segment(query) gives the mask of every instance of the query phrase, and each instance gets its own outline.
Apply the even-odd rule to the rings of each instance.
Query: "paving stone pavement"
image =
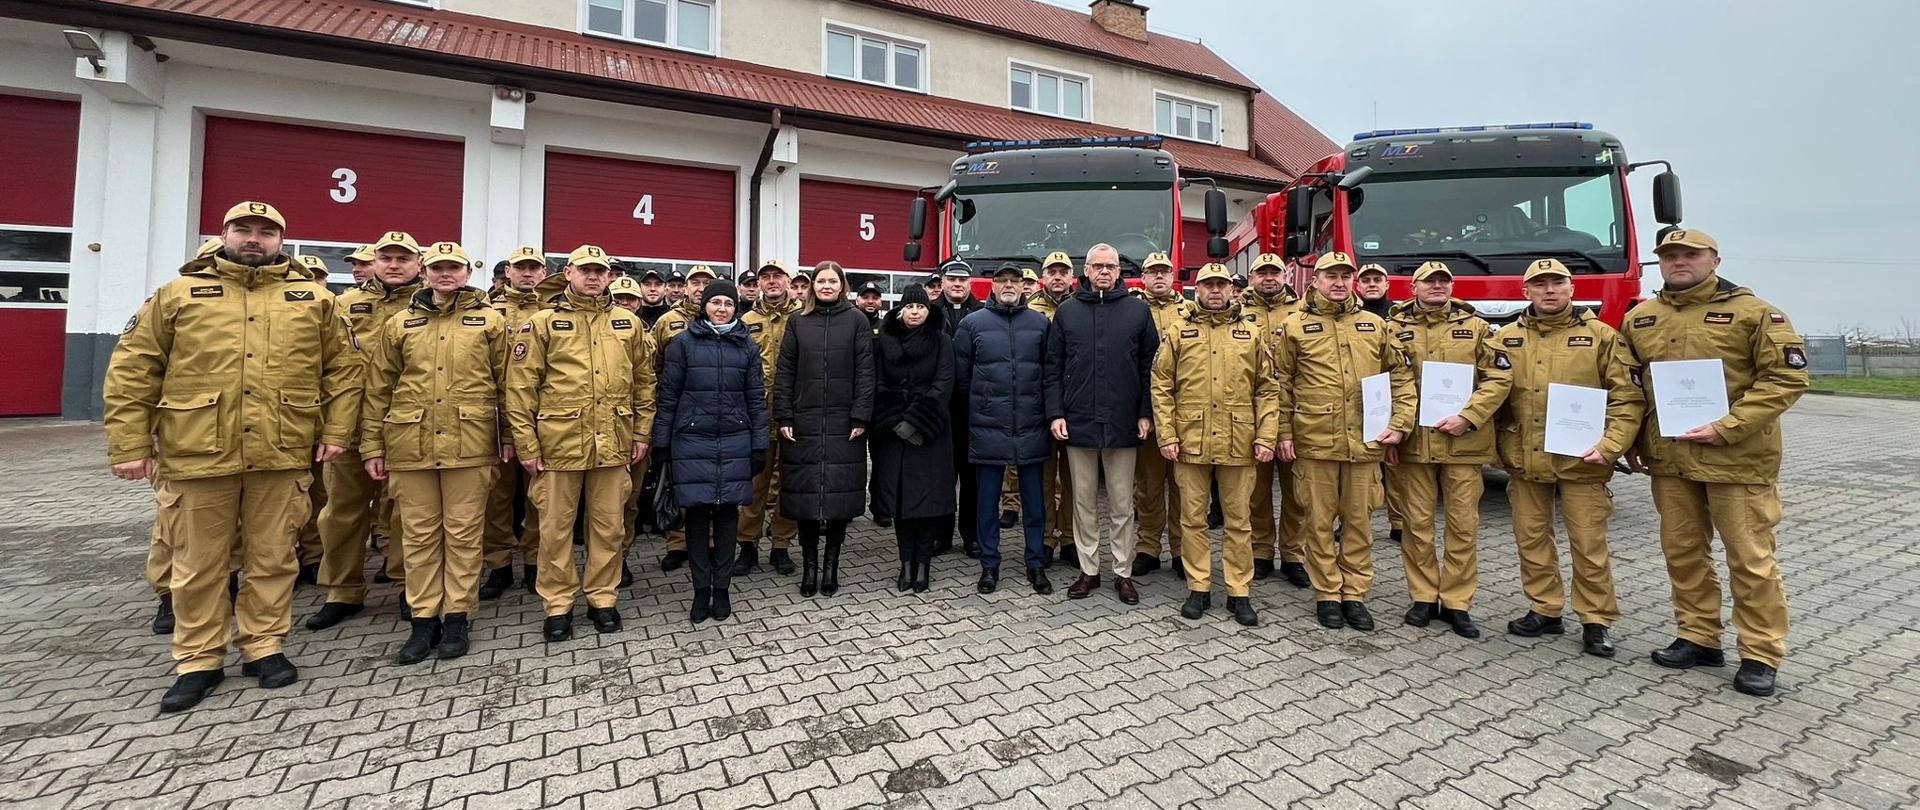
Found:
[[[151,493],[107,475],[99,426],[34,420],[0,423],[0,804],[37,808],[210,806],[687,808],[1228,807],[1912,807],[1920,803],[1920,505],[1920,403],[1808,396],[1788,416],[1781,551],[1794,619],[1779,695],[1757,700],[1731,691],[1731,669],[1674,672],[1651,665],[1646,655],[1670,640],[1672,618],[1645,478],[1616,479],[1613,543],[1622,610],[1616,660],[1581,656],[1576,638],[1519,640],[1498,631],[1524,609],[1504,496],[1491,488],[1484,505],[1480,641],[1400,625],[1408,601],[1396,546],[1377,542],[1376,633],[1321,630],[1310,617],[1310,596],[1275,579],[1255,584],[1262,626],[1242,629],[1217,608],[1198,624],[1176,617],[1184,587],[1165,572],[1145,577],[1139,607],[1120,606],[1110,589],[1083,601],[1032,594],[1016,571],[993,596],[973,593],[973,563],[956,553],[936,560],[934,589],[923,595],[894,594],[891,533],[856,523],[839,596],[803,600],[793,580],[763,569],[736,583],[736,618],[691,629],[684,575],[657,571],[658,541],[635,544],[636,586],[622,594],[627,630],[550,645],[540,641],[538,601],[518,589],[477,612],[472,656],[399,668],[387,660],[405,638],[394,586],[373,586],[368,613],[322,633],[298,625],[320,602],[318,589],[298,590],[288,653],[303,669],[297,685],[269,692],[236,673],[194,712],[161,716],[155,706],[171,680],[167,641],[146,632],[153,601],[141,579]]]

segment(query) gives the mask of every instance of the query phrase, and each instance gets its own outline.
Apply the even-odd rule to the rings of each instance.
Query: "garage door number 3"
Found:
[[[329,196],[334,202],[342,204],[352,203],[357,197],[357,173],[350,168],[342,167],[334,170],[330,176],[336,182],[336,186],[329,190]]]

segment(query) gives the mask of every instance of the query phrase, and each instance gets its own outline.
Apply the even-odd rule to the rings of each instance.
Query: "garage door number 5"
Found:
[[[357,197],[357,173],[350,168],[342,167],[334,170],[330,176],[336,183],[335,188],[329,190],[329,197],[337,203],[344,204],[352,203]]]
[[[870,213],[861,213],[859,219],[859,230],[860,238],[864,241],[872,241],[876,235],[875,228],[875,215]]]

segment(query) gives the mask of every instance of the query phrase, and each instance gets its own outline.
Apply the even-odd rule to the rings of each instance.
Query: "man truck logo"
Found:
[[[1417,157],[1421,148],[1420,144],[1405,144],[1403,145],[1391,145],[1382,150],[1382,158],[1407,157]]]
[[[983,160],[966,163],[960,166],[960,173],[977,175],[994,174],[999,174],[998,160]]]

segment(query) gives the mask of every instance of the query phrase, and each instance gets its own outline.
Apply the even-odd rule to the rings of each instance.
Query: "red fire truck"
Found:
[[[1393,301],[1411,297],[1411,274],[1423,261],[1443,260],[1455,271],[1455,296],[1473,304],[1482,316],[1497,324],[1515,319],[1526,306],[1520,278],[1530,261],[1556,257],[1574,273],[1575,301],[1613,326],[1642,297],[1639,243],[1628,190],[1628,173],[1649,165],[1663,166],[1653,183],[1654,218],[1667,226],[1678,225],[1681,212],[1678,178],[1664,160],[1630,164],[1619,140],[1587,123],[1549,123],[1391,130],[1358,133],[1345,150],[1322,159],[1286,188],[1267,197],[1230,233],[1231,269],[1244,274],[1257,254],[1272,252],[1290,261],[1295,289],[1304,291],[1313,258],[1331,249],[1350,252],[1359,264],[1378,263],[1387,269]]]
[[[973,267],[975,297],[986,299],[993,270],[1009,263],[1038,271],[1045,255],[1062,250],[1074,258],[1077,274],[1089,247],[1105,241],[1120,253],[1123,277],[1135,280],[1148,253],[1167,252],[1176,268],[1184,266],[1181,237],[1181,190],[1191,183],[1209,180],[1179,177],[1179,167],[1158,136],[1116,136],[1031,140],[980,141],[967,144],[967,154],[953,161],[950,180],[931,196],[937,209],[936,258],[940,264],[959,258]],[[1215,186],[1205,194],[1210,254],[1226,257],[1226,195]],[[922,237],[927,235],[929,200],[921,196],[913,201],[904,256],[911,266],[920,266]]]

